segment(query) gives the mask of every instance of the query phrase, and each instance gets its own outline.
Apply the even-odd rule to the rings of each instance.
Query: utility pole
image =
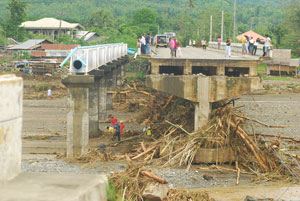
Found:
[[[236,8],[237,4],[236,6],[236,0],[234,0],[234,11],[233,16],[234,20],[233,18],[234,23],[233,21],[234,24],[233,25],[233,40],[235,43],[236,37]]]
[[[158,23],[158,33],[159,35],[160,28]]]
[[[221,39],[223,42],[223,37],[224,23],[224,12],[222,9],[222,15],[221,28]]]
[[[210,17],[210,38],[209,42],[213,41],[212,40],[212,14]]]

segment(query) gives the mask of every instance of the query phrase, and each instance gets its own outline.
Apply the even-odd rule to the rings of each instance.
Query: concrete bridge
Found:
[[[195,103],[195,130],[199,129],[208,119],[209,114],[217,102],[257,90],[262,88],[261,80],[257,75],[257,67],[260,62],[258,57],[246,56],[239,56],[225,57],[223,52],[204,50],[197,48],[182,48],[183,57],[179,58],[170,58],[169,49],[165,48],[160,48],[149,60],[151,64],[151,74],[147,76],[146,81],[147,87],[183,98]],[[89,137],[97,136],[99,131],[98,127],[99,120],[107,119],[106,110],[112,108],[112,94],[108,94],[106,90],[114,90],[125,74],[125,65],[128,61],[127,50],[127,44],[112,44],[95,46],[81,47],[74,50],[65,61],[70,60],[70,74],[61,81],[67,86],[68,90],[67,127],[67,157],[77,157],[87,152],[88,143]]]
[[[196,130],[203,126],[208,119],[209,114],[216,103],[225,99],[234,97],[249,93],[262,88],[262,84],[261,80],[257,75],[257,67],[260,62],[258,57],[233,55],[230,57],[225,57],[222,51],[203,50],[198,48],[182,48],[182,57],[178,58],[170,58],[170,53],[169,49],[159,48],[156,55],[154,53],[149,60],[151,64],[151,74],[146,77],[146,86],[157,90],[183,98],[190,101],[194,102],[195,106],[195,116],[194,120],[195,130]]]
[[[108,44],[102,45],[81,47],[74,49],[61,65],[62,66],[70,59],[69,75],[62,80],[62,83],[67,87],[68,91],[67,118],[67,157],[70,158],[80,156],[88,151],[88,145],[89,137],[97,136],[99,133],[99,120],[105,120],[107,117],[106,110],[112,108],[112,94],[107,93],[108,90],[114,90],[119,85],[121,80],[125,75],[125,65],[128,61],[127,50],[127,44],[120,43],[116,44]]]

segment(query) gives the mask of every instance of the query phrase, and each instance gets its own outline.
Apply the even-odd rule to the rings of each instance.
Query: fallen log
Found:
[[[135,160],[139,158],[152,151],[157,147],[155,146],[153,146],[153,147],[142,153],[137,155],[138,156],[136,156],[130,159]]]
[[[283,136],[272,134],[271,134],[255,133],[256,136],[260,136],[269,137],[281,139],[290,140],[294,142],[300,143],[300,139],[293,138],[291,137]],[[254,136],[254,134],[249,134],[249,136]]]
[[[140,172],[142,173],[141,174],[148,177],[152,178],[162,184],[168,184],[168,182],[164,179],[159,177],[153,173],[145,170]]]
[[[167,101],[165,105],[162,107],[162,110],[163,112],[170,103],[173,99],[174,96],[170,96]]]
[[[267,163],[264,158],[263,158],[261,153],[256,150],[260,150],[259,149],[253,141],[253,140],[249,138],[247,134],[241,127],[236,125],[236,124],[231,121],[230,120],[230,125],[234,128],[236,128],[236,132],[242,139],[245,143],[250,149],[255,156],[259,163],[267,172],[269,171],[269,167],[268,167]]]
[[[180,125],[174,124],[170,122],[167,120],[165,120],[165,122],[175,127],[176,128],[180,129],[184,132],[189,135],[192,135],[187,131]]]
[[[279,126],[269,125],[265,123],[258,120],[243,116],[236,114],[235,113],[236,116],[247,120],[252,121],[267,127],[270,128],[287,128],[290,126]]]

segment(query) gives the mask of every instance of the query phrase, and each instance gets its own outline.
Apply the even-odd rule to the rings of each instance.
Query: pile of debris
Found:
[[[184,200],[199,201],[215,201],[205,192],[195,192],[184,190],[170,189],[167,185],[168,183],[165,179],[161,178],[150,171],[144,168],[144,164],[140,163],[140,164],[136,163],[134,164],[129,161],[129,165],[126,171],[112,174],[110,178],[113,182],[116,188],[120,190],[120,195],[122,195],[122,200],[129,201],[151,200],[172,201],[180,201]]]

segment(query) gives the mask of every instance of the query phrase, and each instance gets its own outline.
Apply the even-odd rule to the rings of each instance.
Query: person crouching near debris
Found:
[[[113,134],[114,136],[115,132],[115,129],[113,127],[109,126],[106,127],[106,128],[109,134]]]
[[[152,131],[150,125],[147,129],[146,134],[148,136],[152,136]]]
[[[115,129],[115,133],[113,137],[113,142],[117,136],[118,137],[118,141],[120,141],[120,127],[119,123],[115,123],[117,124],[113,127]]]
[[[48,96],[48,100],[51,100],[52,96],[52,92],[51,88],[48,88],[47,95]]]
[[[118,120],[118,119],[112,116],[111,115],[110,121],[113,127],[114,126],[115,126]]]

